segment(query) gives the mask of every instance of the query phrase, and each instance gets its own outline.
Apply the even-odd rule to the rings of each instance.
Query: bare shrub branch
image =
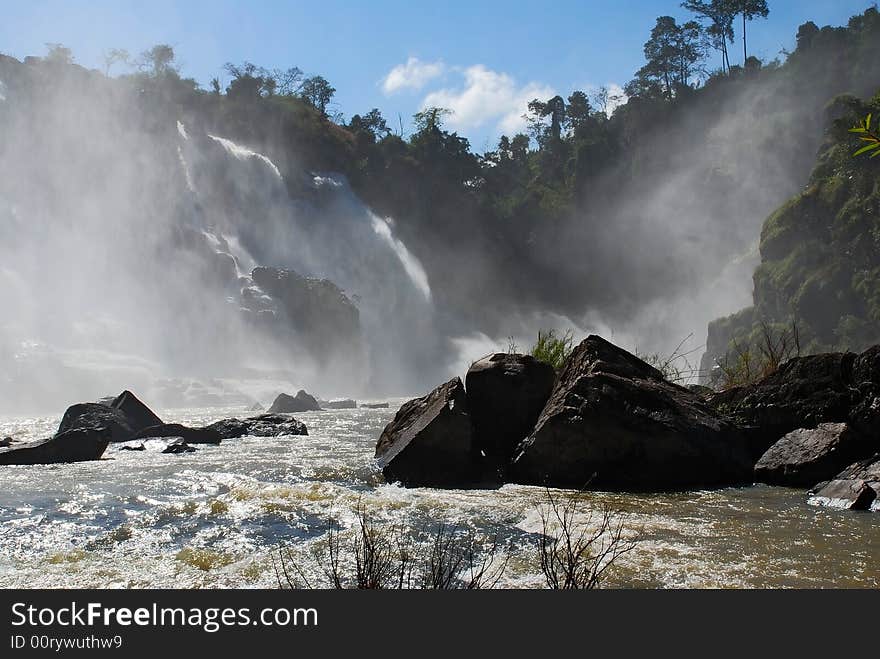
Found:
[[[542,532],[538,542],[538,558],[547,587],[551,589],[594,589],[600,587],[603,576],[621,556],[633,550],[636,545],[636,541],[624,537],[624,521],[606,506],[602,508],[597,524],[593,525],[595,514],[593,510],[581,511],[581,497],[575,492],[562,501],[548,489],[546,493],[547,503],[538,508],[542,524]],[[585,513],[586,519],[580,522]]]

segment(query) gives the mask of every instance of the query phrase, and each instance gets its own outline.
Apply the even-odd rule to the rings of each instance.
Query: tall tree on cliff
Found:
[[[759,18],[766,18],[769,14],[769,10],[766,0],[738,0],[738,9],[742,17],[743,31],[743,42],[744,66],[748,59],[747,46],[747,36],[746,32],[747,22]]]
[[[706,34],[712,47],[718,50],[722,56],[722,68],[725,73],[730,72],[730,60],[727,46],[728,42],[733,43],[734,39],[733,26],[733,21],[739,10],[739,6],[745,3],[749,3],[749,0],[684,0],[681,6],[697,15],[701,19],[707,22]]]

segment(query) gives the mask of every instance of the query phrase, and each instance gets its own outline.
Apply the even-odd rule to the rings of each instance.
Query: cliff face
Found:
[[[709,373],[735,346],[754,345],[766,328],[780,332],[793,326],[797,328],[802,352],[860,351],[880,341],[880,159],[852,158],[860,142],[846,130],[867,114],[880,112],[879,95],[866,104],[849,97],[836,99],[829,107],[830,113],[841,117],[833,122],[808,184],[803,191],[788,201],[764,222],[760,242],[761,262],[754,274],[753,306],[710,324],[707,349],[702,366],[704,373]]]

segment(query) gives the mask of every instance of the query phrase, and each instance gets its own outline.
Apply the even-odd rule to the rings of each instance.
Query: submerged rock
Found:
[[[293,417],[285,414],[265,414],[243,420],[234,418],[222,420],[209,425],[204,429],[216,432],[222,440],[241,438],[245,436],[264,437],[274,437],[288,435],[309,435],[306,425]]]
[[[294,397],[284,393],[279,394],[268,411],[268,414],[284,414],[299,413],[309,411],[320,411],[321,409],[316,399],[305,391],[301,389]]]
[[[361,408],[370,409],[390,409],[390,404],[386,402],[382,403],[361,403],[360,406]]]
[[[877,497],[877,491],[864,481],[856,479],[847,479],[845,480],[834,480],[826,483],[808,499],[808,504],[846,510],[870,510]]]
[[[880,512],[880,452],[869,458],[853,463],[841,472],[830,482],[821,483],[812,489],[808,504],[855,510],[870,510]]]
[[[319,404],[322,409],[338,410],[347,409],[357,409],[357,401],[350,399],[336,399],[338,400],[324,401],[319,401]]]
[[[760,458],[755,467],[755,477],[758,482],[794,487],[808,487],[822,480],[828,480],[853,461],[871,452],[867,438],[844,423],[824,423],[813,429],[798,429],[787,434],[777,442]]]
[[[486,459],[488,469],[502,469],[511,460],[517,447],[532,431],[553,390],[556,374],[553,367],[528,355],[498,353],[473,363],[467,373],[465,383],[467,394],[468,409],[473,422],[475,447]]]
[[[382,432],[376,447],[375,456],[388,483],[398,481],[407,487],[451,487],[472,484],[477,477],[471,420],[468,410],[465,389],[460,378],[454,378],[423,397],[406,402]]]
[[[657,370],[631,354],[597,336],[590,336],[575,349],[558,378],[554,390],[531,435],[520,444],[512,467],[513,479],[519,483],[565,487],[586,487],[637,490],[678,489],[751,483],[753,462],[744,436],[733,424],[721,418],[696,394],[683,387],[667,382]]]
[[[219,431],[210,427],[198,428],[192,428],[179,424],[160,424],[143,430],[135,434],[131,439],[134,440],[141,440],[155,438],[169,438],[173,437],[180,438],[187,444],[210,444],[217,445],[221,443],[221,435]]]
[[[169,444],[162,452],[164,454],[176,454],[191,453],[197,450],[195,447],[190,446],[184,441],[181,439]]]
[[[6,437],[2,439],[0,439],[0,448],[3,448],[11,446],[12,442],[13,441],[11,437]]]
[[[85,428],[59,432],[53,438],[4,448],[0,448],[0,465],[27,465],[69,463],[98,460],[104,454],[113,434],[109,428],[94,429]]]

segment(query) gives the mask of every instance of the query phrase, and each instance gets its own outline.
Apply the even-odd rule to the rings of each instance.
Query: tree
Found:
[[[701,19],[709,23],[705,33],[708,44],[722,53],[722,69],[726,75],[730,70],[730,61],[727,46],[728,42],[733,43],[734,38],[733,27],[733,21],[738,11],[737,6],[742,0],[684,0],[681,6],[697,15]]]
[[[766,0],[737,0],[739,12],[742,16],[743,32],[743,39],[744,67],[748,61],[746,28],[747,22],[759,18],[766,18],[769,14],[769,10]]]
[[[59,43],[46,43],[47,50],[46,61],[56,64],[71,64],[74,60],[71,49]]]
[[[304,75],[302,70],[298,67],[294,66],[284,70],[275,70],[272,75],[277,85],[277,91],[280,95],[287,96],[293,96],[300,92],[302,86]]]
[[[327,115],[327,107],[336,91],[324,77],[320,76],[313,76],[303,81],[300,90],[300,96],[320,112],[323,116]]]
[[[440,130],[443,123],[444,117],[453,115],[453,111],[447,108],[433,107],[429,107],[413,115],[413,119],[417,133],[421,133],[434,130]]]
[[[173,49],[170,45],[164,44],[159,44],[144,52],[140,55],[140,64],[141,68],[149,69],[153,77],[161,77],[169,73],[176,73],[178,69],[174,66],[175,54]]]
[[[620,104],[624,97],[620,94],[614,93],[606,86],[600,86],[591,96],[591,100],[597,107],[601,113],[607,117],[610,107],[615,107]]]
[[[278,88],[278,82],[272,73],[250,62],[246,61],[240,65],[235,65],[231,63],[226,63],[223,68],[233,78],[227,89],[227,96],[234,98],[254,98],[273,96]]]
[[[365,128],[374,134],[377,139],[381,139],[391,133],[386,121],[379,110],[380,109],[374,108],[362,118],[362,122]]]
[[[672,16],[663,16],[658,18],[649,40],[645,43],[644,52],[648,63],[637,73],[637,77],[649,81],[653,80],[659,82],[665,97],[671,99],[678,94],[678,89],[689,86],[694,73],[694,67],[703,57],[700,41],[702,33],[700,25],[693,20],[680,27]]]
[[[118,49],[114,48],[106,52],[103,57],[105,66],[105,75],[109,77],[110,70],[113,65],[117,63],[121,63],[125,64],[129,62],[130,58],[129,52],[124,49]]]
[[[528,104],[529,113],[526,117],[529,124],[529,132],[538,143],[540,148],[544,149],[553,143],[558,143],[561,139],[562,128],[566,120],[566,105],[562,97],[557,95],[545,102],[535,99]],[[551,124],[548,126],[545,121],[549,116]]]
[[[582,129],[587,126],[592,117],[593,109],[587,96],[583,91],[575,91],[568,97],[567,116],[567,122],[572,132],[577,133]]]

